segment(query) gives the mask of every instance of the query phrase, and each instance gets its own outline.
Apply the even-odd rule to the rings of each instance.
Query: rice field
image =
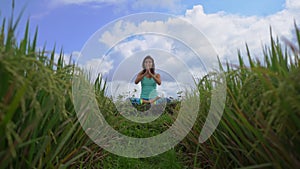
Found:
[[[45,49],[37,49],[38,30],[31,39],[29,33],[30,22],[27,23],[24,35],[20,41],[16,39],[15,31],[18,26],[19,17],[15,21],[2,19],[0,30],[0,153],[0,168],[276,168],[280,169],[293,168],[300,168],[300,68],[299,64],[300,46],[300,31],[295,22],[295,42],[283,42],[270,35],[270,44],[266,44],[263,50],[263,62],[252,57],[250,49],[246,46],[247,56],[243,56],[238,52],[239,65],[231,65],[227,63],[220,63],[220,67],[225,71],[227,86],[227,92],[225,109],[221,121],[213,135],[203,144],[198,143],[198,138],[209,108],[213,81],[213,74],[209,74],[198,81],[198,88],[201,102],[196,123],[188,135],[174,148],[155,157],[134,159],[122,157],[112,154],[99,147],[86,135],[78,121],[72,100],[72,79],[75,71],[81,71],[76,65],[65,64],[62,50],[58,52],[55,46],[49,54]],[[151,136],[161,133],[170,127],[176,118],[179,109],[180,101],[168,104],[163,115],[156,120],[148,124],[133,123],[123,118],[113,105],[110,99],[105,96],[105,82],[100,76],[94,83],[96,97],[99,106],[109,124],[122,133],[129,136],[142,138]],[[60,54],[58,61],[54,60],[55,52]]]

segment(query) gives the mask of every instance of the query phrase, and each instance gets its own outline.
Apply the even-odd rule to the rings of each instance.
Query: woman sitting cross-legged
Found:
[[[140,102],[143,103],[149,103],[151,104],[158,100],[160,98],[157,93],[156,89],[157,85],[161,85],[161,79],[160,74],[156,73],[155,72],[155,68],[154,59],[150,56],[149,55],[145,57],[142,64],[143,70],[139,72],[135,80],[135,84],[139,84],[137,83],[141,82],[141,89]]]

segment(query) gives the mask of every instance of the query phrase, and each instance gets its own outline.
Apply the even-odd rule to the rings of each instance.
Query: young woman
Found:
[[[154,59],[150,56],[149,55],[144,58],[142,65],[143,70],[139,72],[135,80],[135,84],[139,84],[137,83],[141,82],[141,92],[140,99],[141,103],[153,103],[160,98],[157,93],[156,88],[157,84],[160,85],[161,85],[161,79],[160,74],[156,73],[155,72],[155,66]]]

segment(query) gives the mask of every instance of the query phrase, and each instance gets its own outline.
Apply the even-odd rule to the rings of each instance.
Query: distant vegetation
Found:
[[[170,151],[154,157],[142,159],[132,159],[113,155],[93,143],[82,129],[78,122],[72,101],[72,80],[75,70],[80,69],[72,65],[63,64],[63,50],[57,62],[54,61],[55,49],[49,54],[42,50],[37,50],[37,41],[38,31],[30,40],[29,31],[29,23],[27,23],[24,36],[20,41],[16,40],[15,32],[19,22],[11,22],[3,19],[0,29],[0,146],[0,168],[152,168],[293,168],[299,168],[300,164],[300,70],[299,62],[300,32],[295,23],[296,41],[283,44],[277,39],[270,37],[270,45],[264,48],[263,62],[253,59],[248,48],[246,59],[238,53],[239,65],[220,64],[226,73],[227,87],[227,97],[223,117],[217,129],[211,137],[203,144],[198,144],[198,137],[206,117],[210,103],[212,84],[212,75],[208,74],[199,81],[198,86],[201,101],[198,118],[195,125],[186,138]],[[105,97],[105,87],[103,79],[99,78],[94,85],[99,106],[108,122],[118,131],[129,136],[138,137],[149,137],[163,132],[172,125],[180,108],[180,101],[169,103],[163,115],[155,121],[148,124],[132,123],[119,114],[109,98]]]

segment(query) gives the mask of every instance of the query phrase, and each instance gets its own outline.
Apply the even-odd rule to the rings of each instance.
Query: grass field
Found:
[[[185,139],[172,149],[155,157],[134,159],[116,156],[104,150],[94,143],[85,133],[78,122],[72,99],[72,79],[75,71],[80,69],[73,65],[63,63],[63,51],[61,51],[59,60],[55,63],[54,58],[56,49],[49,53],[44,50],[37,50],[38,30],[31,40],[28,32],[30,23],[26,25],[24,37],[20,41],[16,40],[15,31],[19,22],[9,22],[3,18],[0,29],[0,112],[0,168],[152,168],[275,168],[300,168],[300,68],[299,64],[300,34],[299,29],[295,23],[296,41],[283,43],[270,35],[270,44],[263,49],[263,62],[252,58],[250,50],[246,46],[247,56],[237,55],[240,65],[221,64],[226,76],[227,84],[227,95],[224,113],[221,121],[213,135],[203,144],[198,143],[198,138],[210,105],[213,74],[208,74],[197,83],[201,102],[196,123]],[[109,98],[105,97],[105,83],[100,77],[94,85],[99,107],[110,125],[125,135],[143,138],[161,133],[170,127],[174,121],[179,108],[180,102],[174,102],[168,105],[163,115],[155,121],[148,124],[133,123],[123,118],[116,109]]]

